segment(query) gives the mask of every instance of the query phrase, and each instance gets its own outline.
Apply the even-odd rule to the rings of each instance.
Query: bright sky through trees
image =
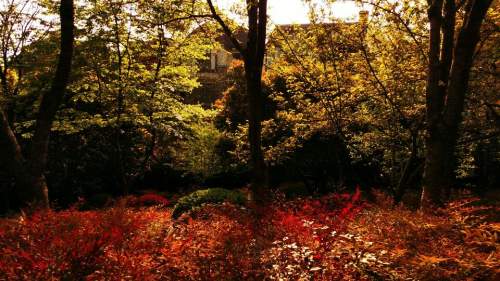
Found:
[[[303,0],[268,0],[270,18],[273,23],[278,24],[301,23],[305,23],[309,22],[308,17],[308,13],[309,9],[307,4],[305,4]],[[331,9],[335,17],[350,19],[351,18],[356,19],[360,8],[354,1],[339,1],[331,5]],[[216,1],[222,9],[229,9],[236,3],[242,2],[240,0],[218,0]]]

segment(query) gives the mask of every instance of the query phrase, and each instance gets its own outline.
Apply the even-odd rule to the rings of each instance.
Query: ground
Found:
[[[486,205],[476,198],[468,197],[455,201],[433,214],[425,214],[393,206],[390,198],[380,193],[376,193],[377,202],[369,203],[363,201],[358,191],[354,194],[333,194],[317,198],[300,198],[288,201],[279,196],[267,207],[223,205],[205,205],[175,220],[171,219],[172,202],[155,195],[148,195],[144,198],[125,197],[109,208],[99,210],[79,211],[77,206],[69,210],[38,213],[31,217],[7,218],[0,220],[0,280],[500,280],[498,206]]]

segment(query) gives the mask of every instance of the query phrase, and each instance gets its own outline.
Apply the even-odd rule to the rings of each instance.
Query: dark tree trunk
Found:
[[[427,209],[442,205],[449,196],[452,187],[455,181],[455,170],[456,166],[455,151],[467,91],[470,71],[472,66],[474,52],[479,39],[481,25],[492,0],[479,1],[469,0],[463,5],[465,14],[463,23],[459,30],[458,37],[454,41],[456,7],[454,0],[446,0],[443,6],[443,1],[431,1],[429,11],[430,29],[429,62],[426,100],[427,98],[427,125],[426,148],[424,175],[424,183],[421,201],[422,208]]]
[[[264,100],[262,90],[262,75],[266,45],[267,11],[267,0],[247,0],[248,18],[249,29],[247,46],[244,58],[247,83],[247,94],[249,102],[249,128],[250,162],[253,174],[252,181],[252,190],[255,202],[265,201],[266,192],[268,187],[267,170],[263,155],[261,137],[261,131],[262,113],[264,106]]]
[[[441,206],[448,197],[448,193],[454,183],[454,161],[454,149],[451,138],[439,132],[435,132],[429,135],[426,140],[426,150],[424,172],[424,183],[421,202],[423,208],[431,208],[435,206]]]
[[[251,75],[246,75],[247,83],[247,92],[249,103],[249,129],[250,157],[250,162],[252,169],[253,177],[252,188],[256,200],[261,200],[265,196],[266,188],[268,183],[267,174],[267,170],[263,155],[261,139],[261,132],[262,128],[261,124],[263,107],[263,101],[261,79],[252,75],[250,70],[246,70]]]
[[[217,13],[213,5],[212,0],[207,0],[210,9],[213,17],[220,25],[235,47],[241,54],[244,61],[247,86],[247,93],[249,104],[249,129],[248,136],[250,147],[250,157],[249,161],[252,171],[252,190],[253,200],[258,201],[264,201],[268,185],[267,168],[265,163],[262,149],[261,134],[261,130],[262,114],[264,106],[264,100],[262,90],[262,78],[264,59],[266,48],[267,10],[267,0],[246,0],[248,17],[248,41],[246,47],[242,46],[240,42],[234,37],[228,26],[224,21]]]
[[[36,121],[36,125],[30,152],[28,159],[23,153],[20,146],[3,110],[0,111],[1,122],[0,123],[0,154],[5,161],[8,168],[12,176],[16,182],[16,189],[19,197],[25,205],[35,209],[49,207],[48,189],[44,174],[45,167],[47,161],[49,138],[52,123],[63,97],[65,89],[68,83],[73,51],[73,46],[74,34],[73,29],[74,21],[73,0],[61,0],[60,8],[61,30],[61,36],[60,53],[56,71],[50,91],[44,94],[41,98],[40,107]]]

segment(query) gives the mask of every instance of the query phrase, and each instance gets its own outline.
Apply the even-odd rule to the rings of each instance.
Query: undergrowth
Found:
[[[419,213],[400,207],[394,208],[387,198],[379,194],[377,203],[369,205],[362,201],[359,191],[353,194],[336,194],[315,198],[302,198],[287,200],[279,196],[267,207],[253,208],[224,203],[217,205],[207,204],[173,221],[169,201],[151,194],[143,198],[126,198],[109,209],[90,211],[79,211],[75,208],[59,212],[49,211],[25,217],[0,220],[0,280],[499,280],[498,236],[500,229],[497,216],[498,208],[477,204],[478,200],[471,198],[452,202],[448,207],[433,215]]]

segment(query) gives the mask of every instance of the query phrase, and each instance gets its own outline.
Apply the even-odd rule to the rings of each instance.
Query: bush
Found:
[[[179,199],[177,203],[174,207],[172,214],[172,218],[176,219],[186,212],[205,203],[221,203],[226,201],[235,204],[242,205],[246,200],[246,199],[242,192],[229,190],[221,188],[211,188],[209,189],[199,190],[192,193]]]
[[[359,189],[353,194],[333,194],[289,200],[276,196],[270,204],[242,210],[239,206],[231,204],[205,206],[192,211],[193,218],[175,222],[170,218],[170,208],[127,208],[123,198],[107,209],[81,212],[74,208],[62,211],[47,211],[28,216],[0,218],[0,280],[195,280],[383,280],[499,280],[498,238],[500,233],[497,220],[498,207],[485,205],[477,199],[471,198],[451,202],[437,214],[413,212],[401,206],[395,207],[388,197],[380,193],[374,194],[377,199],[371,206],[362,201]],[[154,195],[142,197],[153,201],[165,201]],[[239,193],[218,188],[211,193]],[[210,193],[204,189],[196,193]]]
[[[127,207],[144,207],[159,206],[164,207],[169,205],[170,201],[163,196],[155,193],[148,193],[138,196],[130,196],[123,198],[124,202]]]

